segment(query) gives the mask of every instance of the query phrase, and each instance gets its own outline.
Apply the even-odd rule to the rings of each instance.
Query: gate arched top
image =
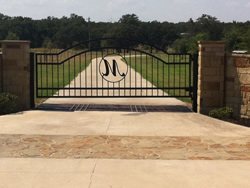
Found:
[[[102,50],[113,49],[117,47],[103,47],[101,48],[96,48],[89,50],[90,49],[86,50],[85,50],[74,55],[72,55],[69,57],[58,63],[58,64],[62,64],[76,57],[89,52]],[[148,52],[133,48],[129,48],[121,47],[121,49],[135,52],[138,52],[142,54],[147,55],[165,64],[167,64],[167,62],[166,62],[162,59],[158,57],[153,54],[149,53]],[[172,55],[170,54],[166,53],[168,54],[166,55]],[[116,54],[118,54],[117,52]]]
[[[121,42],[120,45],[113,45],[115,46],[108,45],[102,47],[118,48],[125,49],[129,47],[130,50],[134,50],[136,48],[132,48],[126,43],[135,44],[137,46],[141,45],[143,46],[147,46],[151,48],[169,55],[173,53],[169,53],[165,50],[148,43],[136,40],[131,39],[119,38],[100,38],[98,39],[94,39],[82,42],[81,42],[63,50],[60,52],[56,54],[59,55],[69,50],[76,48],[87,46],[87,45],[95,42],[110,41],[117,42]],[[92,50],[98,50],[93,48]],[[124,44],[125,42],[125,46]]]
[[[188,53],[184,54],[176,53],[169,53],[165,50],[157,47],[148,43],[143,42],[135,40],[126,39],[118,38],[103,38],[99,39],[95,39],[82,42],[79,43],[61,51],[57,53],[47,53],[47,55],[54,56],[59,60],[57,63],[62,64],[73,58],[82,54],[95,51],[99,51],[107,49],[125,50],[130,51],[138,52],[145,55],[150,56],[155,59],[162,62],[162,63],[167,64],[162,58],[157,57],[153,51],[157,50],[156,51],[166,55],[167,56],[186,55],[190,56],[192,54]],[[67,52],[71,50],[75,50],[79,52],[73,55],[68,55]],[[144,49],[139,47],[140,45],[145,48]],[[36,53],[39,55],[44,55],[41,53]]]

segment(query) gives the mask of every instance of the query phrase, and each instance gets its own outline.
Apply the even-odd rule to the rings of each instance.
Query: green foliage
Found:
[[[188,51],[188,39],[184,38],[182,39],[177,39],[173,44],[173,46],[172,46],[175,51],[175,52],[180,53],[187,53]]]
[[[207,35],[204,33],[200,33],[196,35],[197,36],[190,37],[188,44],[188,52],[195,54],[198,53],[198,48],[197,41],[201,41],[208,40]]]
[[[0,93],[0,115],[2,115],[16,112],[17,109],[15,108],[17,107],[16,102],[17,96],[13,95],[9,93],[3,92],[5,93]]]
[[[212,110],[209,112],[209,116],[213,117],[214,118],[225,120],[230,119],[233,117],[233,109],[228,107],[222,107],[224,108],[220,108],[218,109]]]
[[[6,39],[7,40],[19,40],[19,36],[17,34],[10,31],[9,31],[7,36]]]
[[[197,31],[200,33],[205,33],[207,36],[208,40],[220,40],[222,35],[223,28],[223,24],[215,17],[213,17],[209,15],[203,14],[202,16],[197,19],[196,23]],[[198,34],[197,32],[196,34]]]
[[[43,43],[42,46],[43,48],[52,49],[54,48],[53,42],[50,40],[52,39],[46,38]]]
[[[138,17],[134,14],[131,15],[129,14],[122,16],[122,18],[110,29],[111,37],[127,39],[131,39],[135,40],[139,38],[136,37],[139,36],[140,31],[139,28],[140,22]],[[128,40],[129,41],[119,41],[119,44],[116,44],[116,46],[131,47],[137,46],[139,44],[136,44]]]
[[[250,25],[244,25],[236,23],[232,24],[230,24],[224,32],[224,35],[223,40],[226,41],[226,48],[228,52],[232,52],[234,50],[249,50],[250,52],[250,42],[249,44],[250,36]]]
[[[207,35],[203,33],[200,33],[195,36],[184,35],[181,39],[177,39],[173,44],[173,46],[172,46],[175,51],[175,52],[182,53],[186,53],[188,52],[193,54],[198,53],[198,48],[197,41],[206,40],[207,40]]]
[[[173,44],[173,48],[174,48],[176,52],[185,53],[183,52],[198,53],[198,46],[197,42],[201,40],[220,40],[222,35],[222,25],[217,19],[217,18],[204,14],[194,22],[191,18],[185,25],[183,31],[180,36]]]
[[[250,53],[250,22],[240,23],[239,22],[227,23],[220,22],[216,17],[204,14],[195,20],[191,19],[186,22],[174,23],[153,21],[151,22],[142,22],[136,14],[128,14],[124,15],[116,22],[98,22],[86,21],[83,17],[72,13],[69,17],[63,16],[62,18],[48,17],[46,19],[38,20],[32,20],[31,18],[21,17],[10,17],[0,13],[0,40],[10,39],[13,40],[30,40],[32,48],[40,48],[42,47],[63,49],[69,47],[74,44],[91,39],[110,37],[132,39],[151,44],[164,50],[168,48],[173,48],[177,52],[187,52],[196,53],[198,50],[197,40],[222,40],[226,41],[226,47],[228,52],[232,52],[234,50],[248,50]],[[120,44],[121,45],[129,47],[137,47],[139,43],[130,43]],[[92,47],[99,47],[104,44],[97,43],[95,44],[91,44]]]

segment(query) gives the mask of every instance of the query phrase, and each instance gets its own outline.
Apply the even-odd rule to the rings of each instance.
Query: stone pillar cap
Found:
[[[198,44],[218,44],[223,45],[226,43],[223,41],[198,41]]]
[[[1,40],[0,43],[29,43],[30,45],[31,41],[21,40],[20,40]]]

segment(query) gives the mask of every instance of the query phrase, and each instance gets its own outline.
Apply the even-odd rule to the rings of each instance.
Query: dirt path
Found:
[[[175,98],[148,98],[145,96],[165,96],[169,95],[161,90],[155,90],[156,86],[152,85],[150,82],[143,78],[142,78],[140,74],[136,72],[125,63],[122,61],[120,56],[110,56],[106,57],[107,62],[111,62],[114,60],[117,62],[119,69],[122,73],[127,69],[127,76],[120,82],[112,83],[105,80],[113,81],[118,78],[112,77],[111,72],[108,78],[103,79],[100,72],[105,72],[104,66],[103,62],[100,67],[99,64],[102,60],[101,58],[93,59],[91,64],[87,68],[86,70],[82,72],[68,85],[64,88],[80,87],[81,88],[103,88],[103,90],[99,90],[95,89],[91,90],[73,90],[69,92],[69,90],[61,90],[58,92],[59,96],[72,96],[76,95],[87,96],[94,96],[92,97],[101,96],[109,96],[122,97],[117,99],[111,98],[112,99],[106,98],[99,99],[97,98],[93,99],[89,98],[78,98],[70,99],[62,98],[64,99],[52,98],[48,99],[45,103],[54,103],[58,104],[62,103],[81,104],[90,104],[94,103],[101,104],[130,104],[128,105],[137,104],[162,105],[181,105],[185,106],[185,103]],[[142,87],[152,88],[152,90],[138,89],[124,90],[130,88],[144,88]],[[123,96],[139,96],[143,98],[122,98]],[[107,88],[121,88],[120,90],[116,89],[107,90]]]

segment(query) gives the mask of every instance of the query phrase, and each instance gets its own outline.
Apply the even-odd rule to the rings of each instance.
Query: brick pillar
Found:
[[[30,73],[30,42],[28,41],[1,41],[2,45],[2,60],[3,66],[2,64],[3,72],[3,90],[4,92],[8,92],[17,96],[18,96],[17,103],[18,109],[21,110],[26,110],[30,109]]]
[[[221,42],[209,41],[205,42],[199,41],[199,65],[198,88],[198,113],[206,114],[207,115],[209,111],[216,108],[220,108],[224,106],[224,85],[225,63],[225,43]]]

